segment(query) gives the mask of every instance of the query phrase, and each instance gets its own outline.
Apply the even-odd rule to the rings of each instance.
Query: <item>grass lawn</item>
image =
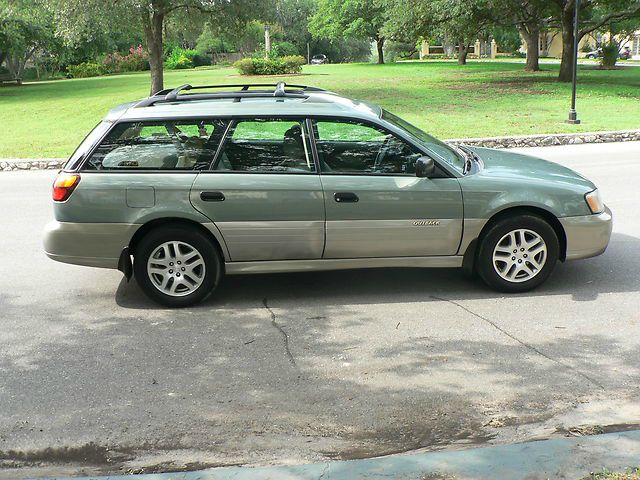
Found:
[[[631,66],[613,71],[606,71],[583,65],[579,72],[578,112],[583,124],[576,126],[564,125],[570,102],[570,85],[555,82],[559,65],[542,65],[543,71],[533,74],[524,72],[522,64],[502,62],[473,62],[461,67],[454,63],[433,61],[382,65],[368,64],[343,64],[316,66],[306,66],[302,75],[275,77],[239,77],[233,68],[213,68],[165,72],[165,86],[176,86],[184,83],[201,84],[284,81],[320,86],[348,96],[375,102],[440,138],[478,137],[499,135],[596,131],[640,128],[640,67]],[[92,78],[29,83],[22,86],[4,86],[0,88],[0,158],[20,158],[67,157],[93,126],[116,104],[141,98],[148,94],[149,72],[132,74]]]

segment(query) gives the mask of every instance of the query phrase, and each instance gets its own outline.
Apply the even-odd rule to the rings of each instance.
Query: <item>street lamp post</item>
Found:
[[[265,59],[268,59],[270,55],[271,51],[270,29],[268,24],[264,24],[265,45]]]
[[[573,63],[572,80],[572,101],[568,119],[565,122],[569,124],[580,124],[580,120],[577,118],[576,105],[577,74],[578,45],[579,41],[578,34],[578,19],[580,3],[580,0],[575,0],[574,25]]]

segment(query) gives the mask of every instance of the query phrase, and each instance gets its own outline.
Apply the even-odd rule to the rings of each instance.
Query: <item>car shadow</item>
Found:
[[[242,275],[226,277],[214,296],[192,309],[209,309],[219,307],[232,308],[257,299],[269,298],[273,301],[320,301],[326,305],[339,305],[349,303],[372,304],[405,303],[431,301],[436,297],[457,300],[492,298],[503,298],[505,294],[491,290],[478,279],[469,278],[459,269],[388,268],[384,269],[367,269],[301,273]],[[595,301],[601,293],[640,291],[640,238],[614,232],[608,250],[603,255],[589,259],[558,264],[553,274],[545,284],[533,291],[509,296],[522,297],[557,295],[570,295],[574,301]],[[157,305],[145,297],[133,279],[129,283],[124,278],[118,286],[115,296],[116,303],[121,307],[135,309],[158,309]]]

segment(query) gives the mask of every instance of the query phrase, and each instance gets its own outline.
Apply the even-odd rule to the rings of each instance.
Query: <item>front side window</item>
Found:
[[[381,129],[363,123],[343,121],[314,121],[316,141],[322,172],[337,174],[415,175],[415,162],[422,155],[420,151],[400,138]]]
[[[406,121],[383,109],[382,119],[388,122],[396,127],[401,129],[413,138],[418,143],[436,154],[450,165],[462,172],[464,165],[464,158],[456,153],[454,149],[443,142],[430,135]]]
[[[217,171],[259,173],[310,173],[315,171],[315,166],[309,150],[309,139],[304,120],[276,119],[248,119],[235,121],[232,125],[224,143],[213,170]]]
[[[167,121],[139,122],[127,122],[116,125],[99,146],[85,165],[84,170],[196,170],[208,168],[217,148],[225,126],[221,120],[171,120]]]

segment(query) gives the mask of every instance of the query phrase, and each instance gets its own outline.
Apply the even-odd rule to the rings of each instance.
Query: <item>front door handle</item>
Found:
[[[341,203],[355,203],[359,201],[359,197],[354,193],[350,192],[338,192],[334,193],[334,198],[336,202]]]
[[[209,202],[218,201],[224,201],[225,197],[223,193],[218,191],[204,191],[206,192],[201,192],[200,195],[201,200]]]

